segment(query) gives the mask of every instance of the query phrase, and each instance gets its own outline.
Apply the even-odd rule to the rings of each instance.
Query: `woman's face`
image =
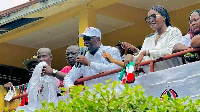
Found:
[[[165,17],[162,16],[157,12],[153,10],[150,10],[148,13],[148,17],[145,18],[146,21],[153,30],[157,30],[161,28],[165,23]]]
[[[190,19],[190,24],[192,28],[192,29],[196,35],[197,34],[200,33],[200,17],[198,12],[195,12],[191,14]]]

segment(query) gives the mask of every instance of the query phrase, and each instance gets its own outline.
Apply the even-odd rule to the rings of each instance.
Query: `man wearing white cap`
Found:
[[[71,70],[67,75],[57,71],[56,76],[60,77],[61,76],[65,77],[64,78],[64,86],[69,89],[69,88],[74,86],[74,82],[79,78],[82,77],[80,76],[86,77],[98,74],[103,72],[112,70],[120,68],[119,66],[113,63],[111,63],[102,56],[104,51],[108,53],[114,58],[117,60],[121,60],[119,50],[114,47],[107,46],[103,46],[101,42],[101,33],[99,29],[92,27],[87,27],[84,32],[85,33],[80,34],[79,37],[83,37],[84,41],[84,45],[87,47],[89,52],[84,56],[83,55],[79,55],[76,60],[76,62],[78,62],[82,64],[81,67],[77,68],[74,66]],[[105,84],[105,81],[110,79],[117,80],[118,80],[119,74],[120,73],[117,73],[110,75],[95,79],[83,82],[87,86],[92,86],[92,84],[96,84],[101,83]],[[51,74],[52,73],[52,69],[47,68],[46,71],[47,74]]]

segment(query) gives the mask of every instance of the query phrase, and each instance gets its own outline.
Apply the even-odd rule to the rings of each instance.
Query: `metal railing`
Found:
[[[161,61],[162,61],[173,58],[180,56],[181,56],[187,53],[192,52],[200,51],[200,48],[196,49],[190,49],[182,51],[168,55],[166,55],[159,59],[155,60],[151,60],[145,61],[140,63],[140,66],[142,66],[150,64],[150,72],[154,72],[154,63]],[[121,68],[117,69],[109,71],[108,71],[98,74],[91,76],[86,77],[78,79],[74,84],[78,84],[83,82],[86,81],[98,78],[109,75],[120,72],[123,69]],[[27,97],[28,95],[28,93],[20,95],[18,95],[13,97],[12,100],[18,99],[20,98]],[[64,85],[62,84],[58,87],[64,87]],[[10,109],[8,110],[12,110],[14,109]]]

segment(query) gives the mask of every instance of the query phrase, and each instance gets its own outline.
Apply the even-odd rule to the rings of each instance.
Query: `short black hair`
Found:
[[[121,47],[122,49],[121,44],[116,44],[115,46]]]
[[[162,16],[166,18],[165,21],[166,26],[169,27],[167,26],[172,26],[172,24],[170,22],[170,17],[167,10],[162,6],[158,5],[154,6],[150,9],[156,11],[157,12],[162,15]]]
[[[122,48],[120,43],[118,44],[116,44],[115,47],[119,47],[122,52],[125,52],[125,49]]]

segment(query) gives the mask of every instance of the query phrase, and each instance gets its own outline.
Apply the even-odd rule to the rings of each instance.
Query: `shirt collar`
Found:
[[[168,26],[165,33],[170,31],[172,28],[171,26]],[[156,37],[158,34],[156,30],[155,35]]]
[[[98,54],[99,55],[103,55],[103,45],[101,44],[99,49],[98,50],[94,55]],[[91,55],[89,51],[88,53]]]

